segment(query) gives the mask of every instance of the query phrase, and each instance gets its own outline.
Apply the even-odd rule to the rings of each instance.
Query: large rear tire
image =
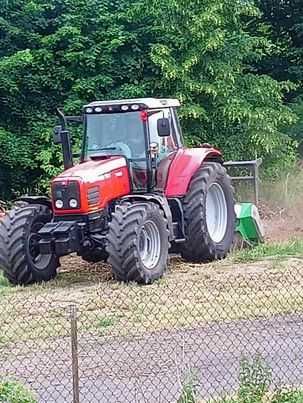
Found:
[[[225,168],[219,163],[206,163],[197,171],[192,180],[187,194],[184,200],[184,209],[186,241],[181,247],[181,256],[188,261],[197,262],[208,262],[225,258],[233,244],[236,220],[234,206],[233,190],[230,179],[226,172]]]
[[[133,281],[138,283],[149,284],[162,277],[167,267],[168,260],[169,240],[169,234],[167,222],[160,207],[152,203],[139,203],[135,204],[126,203],[117,206],[109,226],[108,242],[107,251],[109,255],[108,261],[111,265],[114,276],[118,281],[129,282]]]
[[[59,265],[59,260],[54,254],[46,255],[40,255],[39,250],[39,242],[40,238],[38,232],[45,224],[51,221],[52,215],[50,209],[43,205],[33,205],[23,204],[25,205],[16,206],[10,211],[6,215],[0,222],[0,268],[11,283],[15,285],[27,285],[33,283],[52,280],[56,275],[57,269]]]

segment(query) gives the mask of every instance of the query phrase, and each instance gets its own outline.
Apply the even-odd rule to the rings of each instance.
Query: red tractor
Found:
[[[84,107],[82,117],[66,117],[60,112],[61,124],[54,129],[54,142],[62,145],[65,171],[53,180],[51,185],[52,197],[24,197],[0,222],[0,267],[12,284],[29,284],[53,279],[56,275],[60,257],[76,253],[88,262],[108,261],[116,280],[148,284],[160,278],[167,268],[169,252],[178,253],[189,262],[208,262],[225,257],[232,246],[235,228],[235,215],[232,185],[224,167],[221,152],[207,145],[191,149],[185,148],[177,112],[180,103],[175,99],[142,99],[94,102]],[[84,123],[83,145],[79,164],[74,165],[67,122],[76,120]]]

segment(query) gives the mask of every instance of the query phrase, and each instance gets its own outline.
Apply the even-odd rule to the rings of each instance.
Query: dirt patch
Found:
[[[267,242],[283,242],[291,239],[303,237],[303,214],[300,213],[303,211],[303,200],[297,200],[288,206],[280,206],[275,203],[269,202],[264,202],[260,203],[259,209],[263,222],[265,230]]]
[[[261,201],[259,208],[265,226],[266,234],[267,241],[285,241],[294,238],[302,238],[303,234],[303,201],[302,197],[303,191],[303,170],[299,168],[295,172],[286,175],[275,181],[262,181],[260,190]]]
[[[278,217],[270,219],[265,219],[264,223],[266,234],[266,240],[270,242],[275,242],[286,241],[292,238],[303,238],[303,217],[300,213],[300,217],[298,217],[298,211],[296,214],[292,213],[286,213]]]

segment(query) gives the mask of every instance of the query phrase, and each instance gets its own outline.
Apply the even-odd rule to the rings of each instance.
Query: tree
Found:
[[[268,57],[263,59],[259,66],[259,71],[270,75],[279,81],[284,80],[290,80],[299,84],[298,92],[302,93],[303,69],[302,59],[303,57],[303,49],[302,45],[303,33],[303,12],[301,0],[255,0],[262,13],[262,23],[263,29],[268,35],[273,44],[275,44],[275,51]]]
[[[134,8],[132,16],[151,45],[151,58],[155,66],[160,70],[155,73],[158,77],[154,84],[157,93],[174,95],[181,99],[185,106],[182,111],[182,116],[189,142],[194,143],[208,141],[222,148],[228,158],[253,158],[257,156],[265,157],[268,166],[288,164],[294,159],[293,146],[288,137],[278,131],[281,125],[288,125],[295,119],[283,102],[283,91],[289,89],[287,83],[279,83],[266,75],[257,75],[250,66],[253,62],[261,60],[270,45],[265,38],[249,34],[243,23],[244,17],[248,20],[259,16],[259,12],[250,2],[222,0],[194,0],[189,3],[185,0],[154,0],[148,9],[149,14],[142,18],[144,14],[144,1],[138,2]],[[288,149],[290,153],[285,157],[284,152]]]
[[[222,148],[228,158],[266,157],[268,165],[276,163],[276,156],[280,155],[280,164],[287,164],[294,156],[294,149],[288,138],[277,130],[293,121],[294,115],[283,104],[283,92],[288,86],[265,75],[256,75],[250,66],[264,56],[268,43],[264,38],[249,34],[243,22],[244,17],[250,19],[258,15],[258,11],[249,1],[209,0],[198,1],[172,0],[150,0],[146,8],[146,1],[111,0],[12,0],[3,4],[0,13],[0,181],[7,198],[25,191],[32,192],[46,189],[49,178],[60,169],[61,159],[59,150],[51,144],[51,128],[55,122],[54,111],[59,106],[69,113],[79,113],[83,104],[91,100],[143,96],[172,96],[180,98],[184,106],[181,113],[188,143],[211,142]],[[290,149],[290,158],[284,155],[285,146]]]
[[[259,29],[262,34],[266,33],[268,37],[274,45],[271,54],[261,60],[256,66],[259,73],[268,74],[272,77],[280,81],[290,80],[296,84],[292,91],[287,95],[287,100],[291,108],[298,116],[298,122],[290,127],[285,129],[288,134],[299,143],[299,147],[300,155],[303,156],[303,136],[302,132],[303,112],[303,45],[303,9],[301,0],[256,0],[262,12],[262,18],[253,29],[256,29],[259,25]]]

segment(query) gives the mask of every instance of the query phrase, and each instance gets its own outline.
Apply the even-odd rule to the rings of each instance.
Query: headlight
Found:
[[[64,204],[62,200],[56,200],[55,204],[56,208],[61,209],[63,208]]]
[[[77,208],[78,206],[78,201],[75,199],[70,199],[69,202],[69,206],[72,208]]]

